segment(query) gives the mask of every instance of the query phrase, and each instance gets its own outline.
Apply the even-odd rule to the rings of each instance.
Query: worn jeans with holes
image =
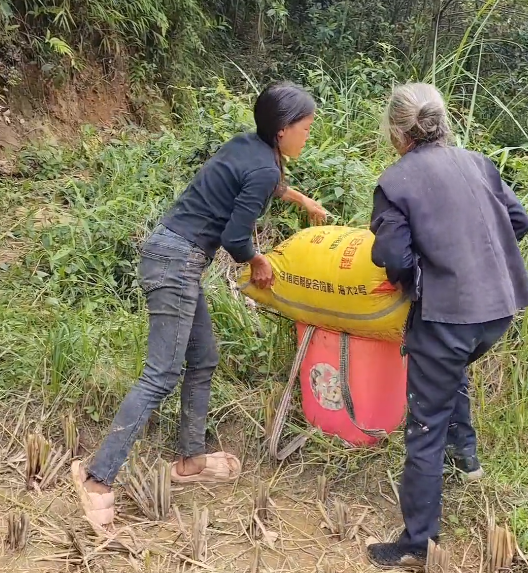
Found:
[[[139,282],[146,295],[149,318],[148,353],[145,368],[137,383],[126,396],[112,424],[108,434],[88,468],[88,475],[107,485],[112,484],[138,436],[154,410],[177,386],[183,372],[183,364],[187,362],[181,390],[181,413],[179,453],[185,458],[205,454],[205,434],[212,375],[218,363],[218,355],[207,305],[200,282],[203,273],[211,262],[201,249],[159,224],[142,247],[139,268]]]
[[[512,321],[511,317],[480,324],[448,324],[424,321],[421,317],[421,303],[416,303],[406,336],[406,346],[408,354],[408,372],[407,376],[408,412],[405,439],[407,453],[400,489],[401,509],[406,527],[398,542],[406,551],[427,550],[428,538],[436,541],[439,535],[442,510],[442,488],[444,455],[447,444],[454,446],[457,453],[473,455],[476,444],[475,433],[471,423],[466,371],[467,366],[488,352],[506,331]]]

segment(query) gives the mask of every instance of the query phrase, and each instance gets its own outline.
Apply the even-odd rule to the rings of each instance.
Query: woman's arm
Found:
[[[327,215],[326,210],[318,203],[300,192],[295,190],[290,187],[286,187],[276,195],[283,200],[290,203],[294,203],[303,208],[307,211],[311,223],[318,225],[323,223],[326,221]]]
[[[256,252],[253,245],[252,236],[255,222],[261,213],[269,193],[269,189],[273,189],[277,183],[278,174],[275,169],[261,168],[250,173],[244,182],[242,190],[236,198],[231,216],[221,236],[221,244],[237,263],[248,263],[252,266],[251,281],[260,288],[269,288],[273,283],[274,279],[271,265],[267,258]]]
[[[415,257],[411,247],[412,243],[411,232],[408,222],[402,212],[387,199],[379,185],[374,192],[374,200],[370,230],[376,235],[372,251],[372,260],[375,265],[385,269],[389,280],[393,285],[400,284],[403,290],[408,293],[414,286],[414,267]]]

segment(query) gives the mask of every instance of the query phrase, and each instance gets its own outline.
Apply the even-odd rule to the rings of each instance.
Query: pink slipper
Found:
[[[224,452],[217,452],[205,455],[206,464],[204,469],[198,474],[183,476],[177,473],[176,466],[176,462],[172,464],[171,475],[171,481],[179,483],[191,483],[195,482],[210,483],[215,483],[230,482],[236,480],[239,476],[241,472],[241,462],[234,455]]]
[[[87,519],[93,524],[100,526],[107,525],[113,522],[114,518],[114,493],[112,492],[102,494],[98,493],[88,492],[83,484],[89,478],[80,460],[72,462],[71,469],[72,479],[83,510]]]

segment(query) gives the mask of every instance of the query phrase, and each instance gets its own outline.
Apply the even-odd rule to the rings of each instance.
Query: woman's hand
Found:
[[[287,187],[284,193],[281,195],[281,199],[287,202],[296,204],[303,208],[307,211],[309,219],[312,224],[319,225],[325,222],[327,218],[327,212],[321,205],[314,200],[295,190],[290,187]]]
[[[325,209],[317,202],[311,198],[305,197],[304,203],[304,207],[308,214],[309,219],[312,224],[316,225],[320,225],[326,222],[327,217],[327,213]]]
[[[251,283],[258,287],[256,288],[263,289],[270,288],[274,283],[274,277],[272,267],[268,259],[262,255],[258,254],[249,262],[251,269]]]

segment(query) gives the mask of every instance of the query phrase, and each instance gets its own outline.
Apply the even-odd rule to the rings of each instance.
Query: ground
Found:
[[[30,65],[25,66],[22,81],[18,86],[11,88],[8,101],[0,101],[0,148],[4,159],[12,157],[24,144],[41,142],[56,143],[71,143],[78,140],[80,129],[85,125],[91,125],[103,128],[126,124],[126,122],[138,118],[131,115],[132,102],[128,98],[128,89],[125,73],[116,70],[111,76],[106,75],[100,67],[90,64],[74,78],[58,86],[42,77],[41,72]]]
[[[292,460],[276,465],[270,463],[258,437],[237,439],[241,435],[247,436],[247,426],[237,419],[220,423],[212,448],[221,447],[237,454],[243,462],[243,474],[236,484],[212,486],[188,485],[171,487],[171,513],[165,521],[150,521],[128,496],[122,485],[117,489],[117,543],[104,536],[97,538],[78,510],[66,463],[61,469],[56,483],[43,491],[26,489],[24,439],[27,411],[25,406],[18,409],[21,414],[1,415],[0,502],[0,538],[6,539],[8,512],[26,512],[31,520],[27,546],[20,551],[12,551],[4,545],[0,563],[0,571],[43,573],[74,571],[118,573],[129,571],[161,572],[168,571],[261,572],[375,572],[365,558],[365,542],[369,537],[388,541],[400,532],[401,523],[393,480],[397,468],[388,468],[382,451],[365,457],[363,452],[350,450],[349,457],[363,456],[362,462],[348,472],[336,469],[329,458],[328,464],[310,461],[310,456],[302,453]],[[485,542],[482,525],[487,501],[487,484],[462,485],[457,479],[447,479],[444,514],[445,546],[452,554],[453,571],[481,573]],[[138,447],[137,454],[150,465],[160,456],[171,459],[154,424]],[[206,552],[200,561],[193,552],[193,544],[200,540],[193,531],[197,524],[193,517],[195,508],[200,512],[207,508]],[[251,527],[257,490],[269,489],[268,512],[259,512],[266,532],[254,535]],[[102,430],[89,424],[81,430],[81,456],[94,449]],[[344,540],[339,537],[339,509],[345,507],[347,515]],[[322,494],[321,478],[327,476],[327,495]],[[52,440],[55,447],[60,447],[61,437],[55,434]]]

